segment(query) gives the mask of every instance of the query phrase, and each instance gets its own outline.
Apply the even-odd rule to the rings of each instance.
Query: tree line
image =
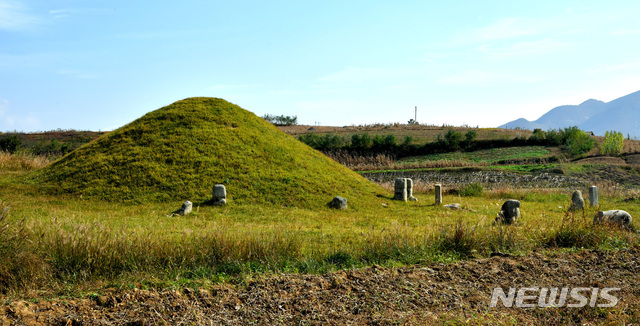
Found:
[[[410,136],[405,136],[400,142],[394,134],[372,136],[367,133],[360,133],[344,136],[331,133],[321,134],[309,133],[298,136],[299,140],[313,148],[322,151],[345,150],[368,154],[373,153],[389,153],[399,157],[434,154],[439,153],[460,151],[464,152],[485,149],[505,147],[532,146],[560,146],[570,157],[578,157],[583,156],[596,147],[597,143],[593,137],[576,127],[570,127],[562,129],[544,131],[540,129],[535,129],[530,137],[517,137],[510,139],[502,139],[478,140],[476,130],[470,130],[465,133],[450,128],[443,134],[439,134],[435,141],[424,144],[414,144],[414,139]],[[618,155],[622,149],[619,141],[615,142]],[[615,150],[609,153],[616,154]]]

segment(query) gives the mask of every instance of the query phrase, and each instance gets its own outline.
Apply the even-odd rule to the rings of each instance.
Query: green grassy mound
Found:
[[[48,166],[31,174],[28,178],[50,191],[112,201],[135,202],[151,202],[187,199],[197,203],[211,199],[213,184],[225,184],[229,202],[258,203],[300,207],[316,207],[326,205],[336,194],[347,198],[351,207],[363,201],[369,202],[377,194],[383,194],[383,189],[282,132],[254,114],[221,99],[211,98],[189,98],[154,111],[80,148]]]

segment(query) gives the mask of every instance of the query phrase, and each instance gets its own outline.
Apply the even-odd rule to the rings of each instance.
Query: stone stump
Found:
[[[192,212],[192,202],[188,201],[185,201],[179,209],[172,213],[172,215],[180,215],[182,216],[187,215]]]
[[[583,210],[584,208],[584,200],[582,194],[580,190],[576,190],[572,195],[570,210],[572,211]]]
[[[346,210],[347,208],[347,199],[344,198],[339,196],[335,196],[329,204],[330,207],[335,209],[339,209]]]
[[[407,179],[405,178],[397,178],[395,179],[394,190],[394,199],[397,200],[403,201],[407,201]]]
[[[500,211],[497,216],[494,223],[507,224],[511,224],[515,222],[519,219],[520,215],[520,201],[511,199],[505,202],[502,206]]]
[[[442,203],[442,185],[440,184],[436,184],[435,187],[435,204],[437,205],[441,205]]]
[[[595,215],[594,220],[594,224],[598,224],[603,223],[609,224],[624,228],[628,228],[632,220],[631,215],[627,212],[623,210],[611,210],[607,211],[600,211]]]
[[[412,201],[416,201],[418,200],[417,198],[413,196],[412,190],[413,186],[413,182],[411,178],[405,178],[406,182],[407,192],[407,199]]]
[[[589,192],[589,196],[590,206],[595,207],[599,206],[598,197],[598,188],[595,186],[590,186],[588,192]]]
[[[212,201],[213,205],[219,206],[227,204],[226,203],[226,189],[224,185],[220,184],[217,184],[213,186],[213,194]]]

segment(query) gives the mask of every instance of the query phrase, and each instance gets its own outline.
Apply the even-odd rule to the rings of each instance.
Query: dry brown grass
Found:
[[[30,171],[38,169],[48,165],[52,161],[49,157],[40,155],[41,156],[37,156],[32,154],[22,153],[16,153],[0,152],[0,171]]]

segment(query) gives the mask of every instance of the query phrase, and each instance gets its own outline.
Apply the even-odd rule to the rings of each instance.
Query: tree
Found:
[[[297,125],[297,116],[286,116],[282,115],[278,116],[267,114],[265,114],[262,118],[268,122],[273,124],[277,126],[286,126]]]
[[[454,130],[455,129],[448,129],[444,136],[444,142],[446,146],[450,149],[455,151],[456,150],[460,149],[460,145],[463,137],[462,133]]]
[[[561,133],[564,144],[564,149],[573,156],[580,156],[585,154],[590,151],[594,148],[596,144],[595,140],[586,133],[578,128],[577,126],[565,128]]]
[[[616,156],[620,155],[623,149],[624,145],[624,137],[621,132],[611,131],[607,131],[605,134],[605,138],[601,148],[602,154],[610,156]]]
[[[20,138],[15,134],[11,134],[0,139],[0,150],[6,152],[13,153],[20,147],[21,143]]]
[[[351,146],[352,148],[363,149],[367,149],[372,147],[373,141],[369,134],[368,133],[364,133],[362,134],[353,134],[351,138]]]

